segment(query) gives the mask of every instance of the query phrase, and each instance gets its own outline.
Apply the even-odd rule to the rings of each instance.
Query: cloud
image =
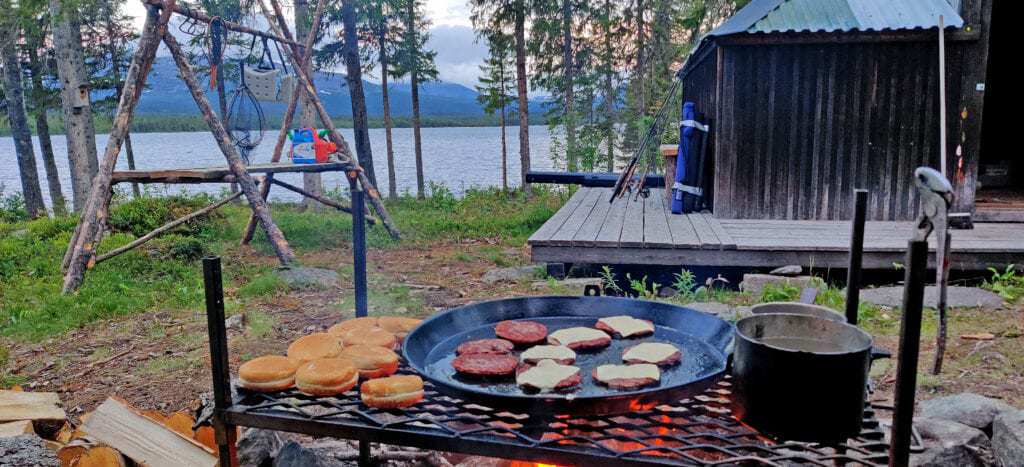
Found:
[[[431,29],[427,48],[437,52],[436,61],[440,80],[462,84],[471,88],[478,83],[479,67],[487,57],[487,48],[485,44],[476,42],[476,35],[472,28],[467,26],[450,25],[446,26],[436,26]]]

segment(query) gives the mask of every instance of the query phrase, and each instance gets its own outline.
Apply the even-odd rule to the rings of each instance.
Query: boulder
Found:
[[[26,467],[49,466],[57,467],[61,464],[56,456],[56,452],[48,448],[43,440],[36,435],[26,434],[17,436],[0,438],[0,466],[7,467]]]
[[[772,270],[768,273],[772,275],[785,276],[796,276],[800,275],[802,271],[802,267],[798,265],[787,265]]]
[[[996,415],[1002,412],[1012,411],[1017,409],[1002,401],[971,393],[962,393],[949,396],[940,397],[923,401],[919,405],[919,413],[921,417],[954,421],[990,433],[993,421]]]
[[[295,289],[310,288],[314,288],[327,289],[339,287],[340,283],[339,275],[336,271],[328,269],[309,267],[290,267],[277,270],[278,276],[291,288]]]
[[[948,420],[928,418],[916,418],[913,424],[923,439],[925,451],[912,456],[910,465],[920,467],[960,466],[967,467],[982,467],[988,465],[987,459],[991,450],[991,443],[985,434],[980,430],[963,424]]]
[[[487,284],[494,284],[499,282],[508,281],[513,282],[525,278],[534,278],[538,276],[539,269],[543,265],[528,265],[530,266],[513,267],[492,269],[486,272],[481,280]]]
[[[949,286],[947,290],[947,302],[950,307],[976,307],[999,308],[1003,306],[1003,299],[993,292],[975,287]],[[890,287],[883,287],[862,289],[860,293],[860,300],[877,305],[897,308],[902,306],[903,296],[903,286],[892,286]],[[924,305],[933,308],[937,307],[938,295],[938,287],[928,285],[925,289]]]
[[[777,286],[791,285],[800,289],[805,288],[812,285],[813,276],[801,276],[789,277],[766,274],[744,274],[742,283],[740,285],[740,290],[749,293],[756,298],[761,296],[766,286],[770,284]]]
[[[237,454],[240,465],[245,466],[257,467],[262,466],[269,466],[274,458],[282,447],[283,441],[278,432],[272,430],[268,430],[257,428],[248,428],[243,433],[237,442]]]
[[[995,417],[993,425],[992,442],[993,452],[996,459],[1002,466],[1024,466],[1024,410],[1015,410],[1001,413]]]
[[[313,451],[302,446],[294,441],[288,441],[279,451],[273,462],[273,467],[324,467],[324,463],[320,457]]]
[[[718,302],[693,302],[682,305],[685,307],[713,315],[723,317],[728,316],[733,309],[730,305]]]
[[[230,316],[225,319],[225,326],[227,330],[242,330],[247,321],[245,313],[237,313],[237,314]]]

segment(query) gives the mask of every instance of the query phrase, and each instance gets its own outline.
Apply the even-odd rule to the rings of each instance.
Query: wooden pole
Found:
[[[299,79],[300,84],[311,97],[310,101],[319,115],[322,122],[328,129],[332,140],[338,145],[340,154],[347,158],[353,165],[359,181],[365,189],[364,193],[368,196],[370,203],[393,239],[400,239],[400,233],[395,226],[380,197],[379,193],[367,177],[353,155],[346,141],[338,131],[318,96],[311,80],[304,70],[292,49],[285,47],[285,51]],[[263,0],[258,0],[261,9],[269,24],[276,34],[285,35]]]
[[[301,93],[294,89],[290,98],[272,155],[271,163],[279,163],[287,136]],[[310,32],[307,36],[303,50],[307,51],[302,55],[303,66],[308,64],[312,54],[307,52],[312,50],[324,12],[327,0],[322,0],[318,2]],[[257,220],[255,216],[251,215],[242,236],[241,244],[245,245],[251,242],[254,234]],[[265,183],[260,186],[261,195],[265,201],[268,197],[271,184]],[[273,180],[273,174],[269,174],[268,179]]]
[[[272,219],[266,203],[259,194],[252,177],[248,172],[228,134],[214,112],[200,87],[183,51],[173,35],[165,33],[163,40],[177,64],[182,79],[188,87],[215,139],[228,162],[229,167],[235,176],[253,211],[259,219],[278,258],[285,267],[296,261],[295,256],[283,235]]]
[[[312,193],[306,190],[282,181],[268,178],[269,182],[296,193],[315,200],[325,205],[347,213],[352,214],[352,208],[341,203],[326,197]],[[366,221],[372,225],[376,225],[377,219],[371,216],[366,216]]]
[[[156,8],[151,6],[147,8],[147,18],[133,58],[124,82],[124,86],[103,156],[79,222],[72,237],[62,265],[65,272],[63,288],[64,293],[72,292],[80,286],[85,274],[93,259],[111,194],[111,178],[124,139],[127,134],[136,104],[154,59],[161,37],[165,31],[171,10],[166,9],[158,14]],[[174,5],[174,0],[169,0],[170,5]]]
[[[222,23],[226,29],[240,33],[254,35],[259,37],[294,46],[301,46],[302,44],[290,39],[271,34],[239,24],[221,19]],[[213,18],[201,11],[173,4],[171,7],[173,12],[181,15],[208,24]],[[165,3],[161,0],[141,0],[146,4],[162,8]]]
[[[940,113],[939,117],[940,131],[940,171],[943,177],[948,178],[947,171],[947,156],[946,99],[945,45],[944,18],[941,14],[938,19],[938,23],[939,33],[938,37],[939,59],[939,99]]]
[[[240,197],[243,193],[237,192],[229,196],[208,206],[172,221],[157,228],[145,235],[125,245],[98,256],[95,261],[96,264],[112,258],[138,247],[146,243],[161,234],[191,220],[211,212]]]
[[[928,252],[928,242],[923,241],[909,241],[906,259],[903,302],[899,344],[897,356],[896,379],[894,394],[894,411],[891,428],[889,462],[889,467],[907,467],[909,461],[915,399],[918,361],[919,355],[923,301]]]

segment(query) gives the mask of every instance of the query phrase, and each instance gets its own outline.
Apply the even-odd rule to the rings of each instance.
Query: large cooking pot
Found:
[[[733,412],[739,419],[763,433],[782,439],[819,442],[838,442],[857,435],[861,428],[871,356],[872,337],[855,326],[805,314],[786,314],[773,313],[750,316],[737,322],[733,365]]]

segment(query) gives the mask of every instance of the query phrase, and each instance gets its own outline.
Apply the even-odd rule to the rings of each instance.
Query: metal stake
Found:
[[[927,241],[912,241],[908,242],[901,327],[894,401],[894,412],[891,432],[890,457],[890,467],[906,467],[909,461],[915,399],[917,370],[918,364],[925,280],[925,275],[927,267],[928,247]]]
[[[230,380],[221,269],[221,261],[219,257],[205,257],[203,261],[204,285],[211,356],[211,368],[213,383],[214,409],[212,423],[215,430],[215,437],[219,450],[220,466],[238,467],[238,462],[236,450],[237,434],[235,425],[225,422],[223,412],[232,405],[231,396]]]
[[[355,299],[355,317],[367,317],[367,289],[366,264],[365,217],[364,193],[358,182],[357,173],[349,170],[348,177],[350,184],[350,193],[352,204],[353,228],[352,234]]]
[[[846,317],[849,324],[856,325],[858,320],[859,296],[861,284],[862,268],[868,191],[863,189],[855,189],[854,217],[852,227],[847,283],[846,306]]]

